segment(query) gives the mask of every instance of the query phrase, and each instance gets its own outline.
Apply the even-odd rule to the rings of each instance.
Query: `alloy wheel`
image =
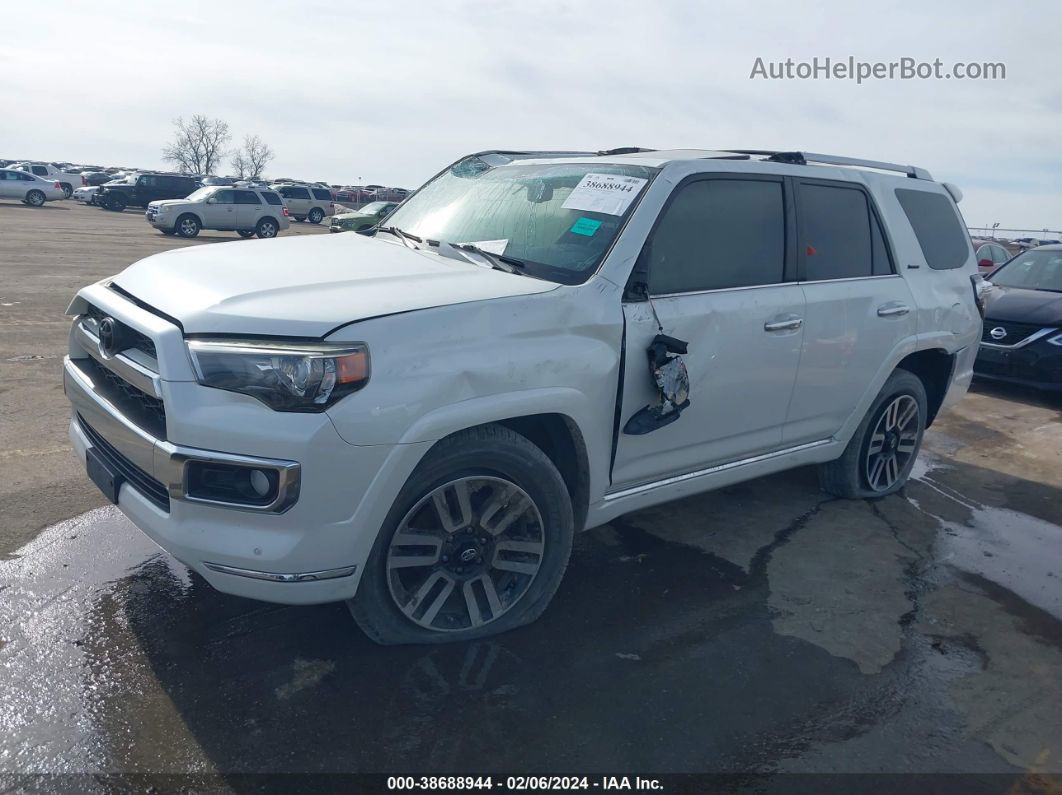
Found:
[[[901,395],[888,403],[875,426],[867,449],[865,471],[868,487],[875,492],[885,492],[896,484],[916,451],[920,426],[919,419],[919,409],[917,401],[911,395]]]
[[[543,564],[545,548],[545,530],[539,510],[525,491],[510,481],[488,476],[458,478],[439,486],[420,499],[402,520],[390,542],[386,562],[389,591],[396,606],[415,624],[433,631],[455,631],[479,628],[504,616],[528,590]]]

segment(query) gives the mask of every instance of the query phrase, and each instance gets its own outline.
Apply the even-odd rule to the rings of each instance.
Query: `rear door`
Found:
[[[243,230],[254,230],[262,214],[263,204],[257,193],[251,190],[238,189],[234,191],[235,195],[236,229]]]
[[[0,170],[0,197],[7,198],[23,198],[25,192],[21,188],[21,181],[17,171],[9,170]]]
[[[613,473],[613,487],[633,486],[778,449],[797,369],[803,330],[804,297],[801,288],[792,281],[792,219],[789,195],[782,177],[700,175],[679,184],[662,211],[638,262],[647,269],[650,300],[625,302],[625,355],[619,435]],[[622,431],[631,417],[657,397],[647,366],[647,349],[660,329],[689,343],[684,358],[690,377],[690,403],[675,422],[639,436]]]
[[[861,184],[826,180],[797,179],[798,271],[807,306],[800,365],[784,435],[787,446],[828,439],[840,430],[889,362],[895,361],[897,349],[914,341],[916,316],[914,301],[906,281],[897,273],[879,213],[870,196]]]

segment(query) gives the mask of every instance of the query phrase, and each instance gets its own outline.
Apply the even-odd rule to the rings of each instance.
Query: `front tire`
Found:
[[[414,471],[398,495],[373,546],[356,597],[347,604],[360,627],[374,641],[384,645],[467,641],[501,633],[532,622],[542,614],[558,588],[569,558],[574,530],[571,502],[563,478],[548,457],[526,438],[501,425],[488,425],[454,434],[436,444]]]
[[[920,448],[928,416],[926,392],[922,381],[910,371],[896,369],[888,379],[854,434],[841,457],[820,466],[820,484],[824,491],[840,497],[851,498],[881,497],[897,492],[906,484]]]
[[[201,228],[201,224],[195,216],[187,214],[178,218],[174,228],[177,235],[183,238],[189,239],[197,236]]]
[[[42,191],[35,189],[28,192],[25,199],[25,203],[33,207],[40,207],[44,205],[46,201],[46,196]]]
[[[320,224],[324,217],[324,212],[319,208],[312,208],[307,217],[310,223],[315,224]]]

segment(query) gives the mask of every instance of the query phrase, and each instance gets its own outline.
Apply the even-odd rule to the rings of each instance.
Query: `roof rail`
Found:
[[[795,151],[790,152],[766,150],[722,150],[733,152],[737,154],[760,155],[771,161],[799,165],[814,163],[832,165],[851,166],[904,173],[911,178],[933,180],[928,171],[919,167],[886,162],[853,158],[841,156]]]

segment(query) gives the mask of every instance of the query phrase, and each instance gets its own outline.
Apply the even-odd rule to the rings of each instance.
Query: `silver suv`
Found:
[[[967,391],[982,325],[976,261],[956,203],[962,194],[915,167],[795,152],[629,151],[473,154],[445,168],[369,234],[287,237],[268,246],[201,247],[155,255],[80,291],[69,310],[75,317],[64,379],[74,411],[69,434],[93,481],[151,538],[222,591],[275,602],[303,604],[346,600],[361,628],[382,644],[475,639],[526,624],[544,612],[565,572],[574,534],[634,510],[796,466],[819,465],[823,489],[844,497],[882,497],[904,486],[928,425]]]
[[[270,186],[282,197],[291,217],[300,222],[306,220],[313,224],[319,224],[325,217],[334,214],[334,206],[330,189],[312,185],[290,184],[275,184]]]
[[[242,237],[272,238],[289,226],[288,211],[277,192],[267,189],[238,188],[222,186],[207,186],[197,190],[185,198],[150,202],[145,213],[146,220],[163,234],[192,238],[198,235],[201,229],[228,231],[236,231]]]

